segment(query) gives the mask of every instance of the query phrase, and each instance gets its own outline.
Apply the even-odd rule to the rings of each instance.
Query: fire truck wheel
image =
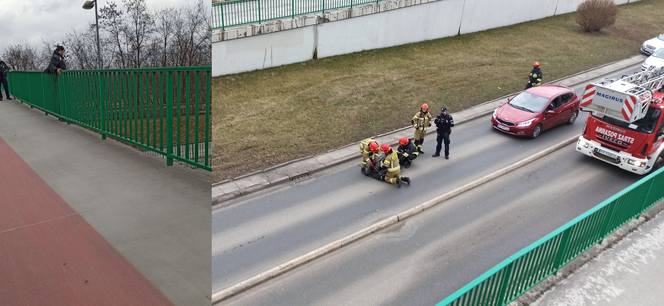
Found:
[[[663,167],[664,167],[664,153],[661,153],[657,158],[654,163],[652,171],[655,171]]]
[[[537,124],[533,129],[532,133],[530,137],[533,138],[533,139],[538,137],[541,133],[542,129],[542,125],[541,124]]]
[[[574,111],[570,116],[569,120],[567,122],[568,125],[572,125],[574,123],[578,116],[578,111]]]

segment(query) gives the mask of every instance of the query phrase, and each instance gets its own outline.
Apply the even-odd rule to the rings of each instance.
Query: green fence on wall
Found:
[[[210,86],[211,66],[169,68],[106,70],[71,70],[63,71],[62,75],[48,74],[37,71],[11,71],[8,76],[12,96],[34,107],[44,111],[46,115],[50,114],[100,133],[104,139],[107,135],[132,145],[164,155],[169,166],[176,160],[210,171],[210,139]]]
[[[646,177],[610,198],[536,242],[510,257],[439,303],[436,306],[457,305],[469,306],[473,305],[500,306],[508,304],[557,271],[596,244],[601,243],[603,239],[651,207],[664,199],[664,167]]]
[[[286,18],[294,18],[295,16],[323,12],[336,9],[347,8],[351,8],[354,6],[372,3],[376,3],[385,0],[234,0],[212,4],[212,25],[213,29],[224,29],[229,27],[253,23],[260,23],[271,20]]]

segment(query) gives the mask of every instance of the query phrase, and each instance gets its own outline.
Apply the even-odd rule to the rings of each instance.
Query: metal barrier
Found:
[[[585,213],[507,259],[440,302],[436,306],[455,305],[484,305],[488,306],[499,305],[507,305],[516,299],[549,276],[555,274],[558,270],[615,231],[651,207],[664,199],[664,167],[646,177],[591,209]]]
[[[224,29],[228,27],[236,26],[253,23],[261,23],[266,21],[303,15],[343,8],[372,3],[377,3],[385,0],[236,0],[212,4],[212,23],[213,29]]]
[[[13,71],[8,74],[12,95],[18,99],[45,112],[92,130],[101,133],[103,140],[107,135],[132,145],[156,152],[165,156],[170,167],[175,159],[211,172],[210,157],[210,96],[211,90],[210,86],[211,66],[204,67],[187,67],[144,69],[104,70],[67,70],[61,75],[51,75],[36,71]],[[202,143],[203,150],[191,149]]]

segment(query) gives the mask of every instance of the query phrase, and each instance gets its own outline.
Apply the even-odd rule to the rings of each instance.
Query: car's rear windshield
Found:
[[[525,91],[513,98],[509,103],[509,105],[515,108],[522,110],[528,111],[534,113],[541,112],[548,103],[549,102],[549,98],[542,97]]]
[[[631,124],[627,122],[610,117],[601,115],[594,112],[593,111],[592,116],[599,120],[612,125],[622,128],[641,133],[651,134],[655,129],[659,118],[661,113],[661,109],[649,107],[646,115],[643,119],[638,120]]]

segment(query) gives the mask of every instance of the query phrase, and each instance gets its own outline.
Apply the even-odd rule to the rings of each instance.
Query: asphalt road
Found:
[[[504,259],[617,192],[641,178],[578,153],[571,146],[525,168],[456,198],[401,224],[297,269],[222,303],[255,305],[270,304],[302,305],[307,304],[434,304]],[[431,158],[436,141],[430,135],[424,143],[425,153],[403,174],[412,178],[413,185],[400,188],[367,178],[359,173],[359,160],[351,166],[341,166],[330,173],[252,198],[213,212],[212,229],[212,291],[216,292],[263,271],[342,237],[376,221],[404,210],[479,178],[579,133],[588,114],[582,113],[574,125],[564,125],[545,132],[536,140],[519,138],[494,131],[490,126],[489,115],[460,125],[452,132],[451,159]],[[620,75],[639,69],[636,65],[614,75]],[[580,95],[585,83],[576,89]]]

